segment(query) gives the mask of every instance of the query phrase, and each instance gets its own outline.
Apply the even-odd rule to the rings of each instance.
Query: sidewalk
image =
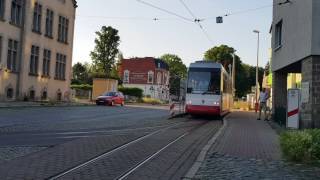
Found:
[[[227,122],[227,126],[215,143],[211,148],[208,153],[205,161],[200,169],[197,173],[195,179],[276,179],[320,179],[320,169],[315,167],[309,167],[302,165],[297,165],[288,163],[282,160],[280,147],[277,134],[270,126],[267,122],[261,121],[257,121],[255,113],[249,112],[234,112],[225,119]]]
[[[61,102],[57,103],[41,102],[30,102],[18,101],[15,101],[11,102],[0,102],[0,108],[21,108],[38,107],[58,107],[75,106],[86,106],[93,105],[93,103],[87,102],[86,103],[82,102]]]

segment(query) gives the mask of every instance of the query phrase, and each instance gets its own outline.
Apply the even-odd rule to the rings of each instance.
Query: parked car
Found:
[[[102,95],[98,97],[97,96],[96,103],[98,105],[106,105],[113,106],[118,104],[119,105],[124,106],[124,95],[120,92],[107,92]]]

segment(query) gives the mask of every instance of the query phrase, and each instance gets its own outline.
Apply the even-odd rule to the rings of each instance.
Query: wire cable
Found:
[[[195,15],[183,0],[180,0],[180,1],[185,8],[194,19],[194,22],[198,25],[205,36],[211,44],[214,44],[210,36],[204,28],[202,24],[201,23],[202,20],[201,20],[195,16]]]
[[[275,3],[271,5],[267,5],[255,8],[248,9],[244,10],[231,13],[228,13],[222,16],[228,17],[226,16],[231,16],[235,15],[248,13],[250,12],[257,11],[263,9],[269,8],[271,7],[284,5],[290,3],[292,3],[293,0],[286,0],[283,2]],[[208,17],[210,18],[205,18],[201,20],[208,20],[217,18],[215,17]]]
[[[168,10],[162,8],[154,5],[150,3],[146,2],[142,0],[135,0],[138,2],[151,7],[167,13],[171,15],[175,16],[179,18],[189,22],[193,22],[193,20],[185,17],[183,16]]]
[[[104,16],[85,16],[77,15],[78,18],[85,18],[102,19],[109,19],[126,20],[144,20],[151,21],[149,20],[153,21],[168,20],[181,20],[177,18],[160,18],[156,17],[152,18],[146,17],[120,17]]]

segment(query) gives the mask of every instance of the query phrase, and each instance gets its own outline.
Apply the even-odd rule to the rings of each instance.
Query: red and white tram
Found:
[[[198,61],[190,65],[188,73],[187,89],[186,100],[186,113],[193,115],[207,115],[222,116],[229,112],[232,106],[233,101],[232,90],[232,81],[231,77],[224,68],[221,64],[212,62],[204,61]]]

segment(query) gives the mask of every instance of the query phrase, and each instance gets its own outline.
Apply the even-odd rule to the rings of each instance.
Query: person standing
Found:
[[[262,109],[264,112],[265,121],[269,120],[267,118],[267,102],[269,98],[269,94],[267,93],[265,88],[264,87],[260,93],[260,95],[258,101],[260,102],[259,115],[258,119],[256,120],[261,120]]]

